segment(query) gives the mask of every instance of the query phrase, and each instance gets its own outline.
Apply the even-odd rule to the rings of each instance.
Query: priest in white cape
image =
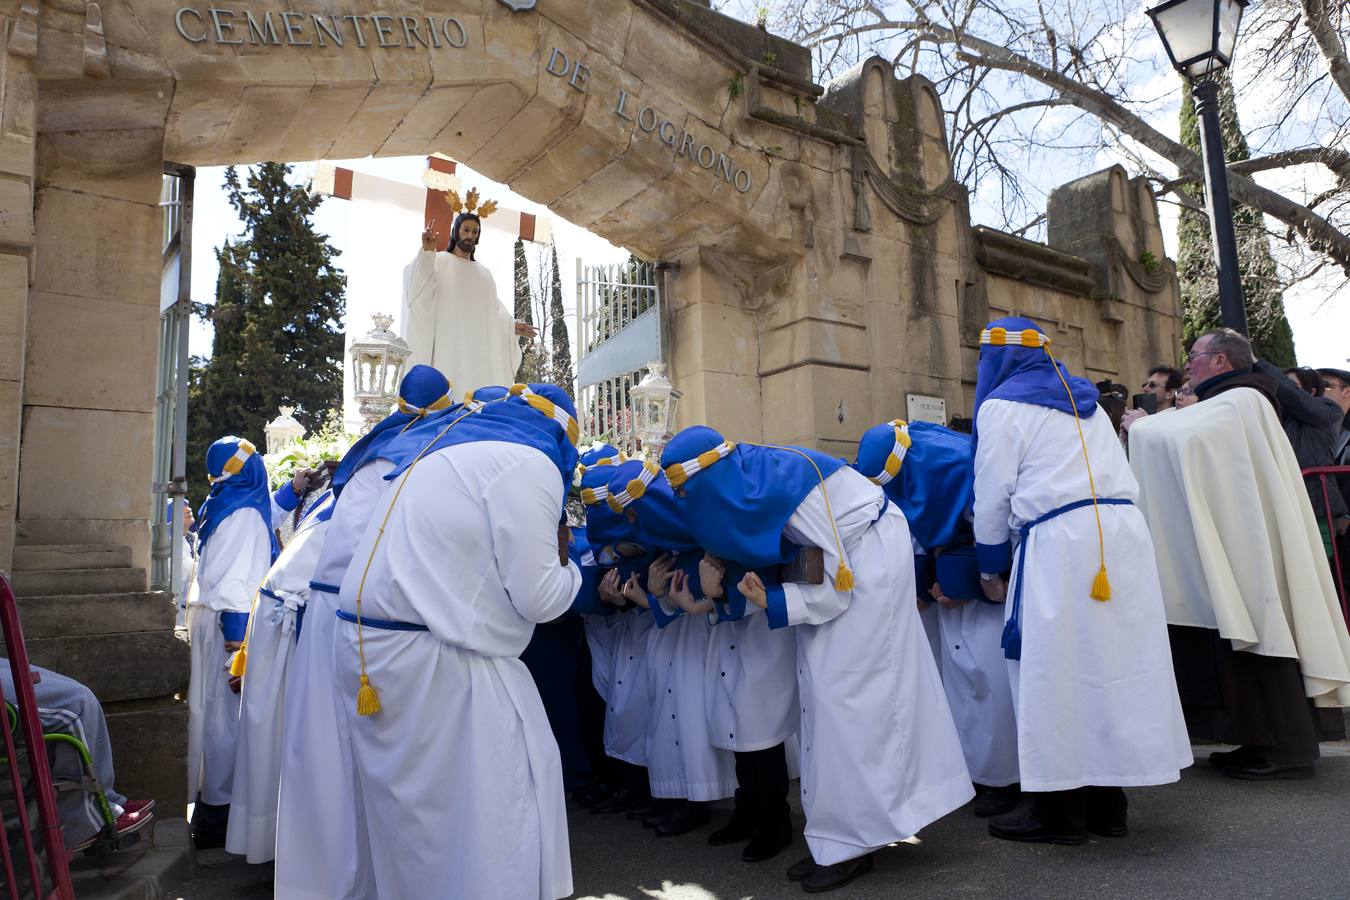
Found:
[[[392,468],[390,445],[414,426],[454,412],[447,379],[432,367],[413,366],[400,382],[398,408],[349,449],[332,478],[335,505],[310,583],[304,622],[287,675],[287,706],[283,730],[282,772],[277,815],[276,894],[289,900],[341,900],[371,896],[370,875],[355,852],[361,809],[352,788],[350,753],[340,731],[339,705],[343,698],[335,686],[332,649],[339,586],[385,484],[384,477]]]
[[[236,655],[231,672],[242,677],[241,702],[232,805],[226,849],[254,864],[269,862],[275,857],[277,804],[280,778],[287,675],[315,569],[333,509],[334,497],[326,488],[327,477],[322,475],[309,485],[310,506],[257,592],[244,646]]]
[[[1251,348],[1244,337],[1222,329],[1197,338],[1188,367],[1201,402],[1170,415],[1141,418],[1131,429],[1131,463],[1141,486],[1140,505],[1154,534],[1182,702],[1193,737],[1239,745],[1239,750],[1212,753],[1210,760],[1224,774],[1247,780],[1311,777],[1319,751],[1311,707],[1334,708],[1350,704],[1350,639],[1296,457],[1273,406],[1273,382],[1252,369]]]
[[[202,849],[223,846],[232,794],[240,697],[230,687],[229,655],[244,638],[251,601],[279,550],[272,526],[274,507],[262,458],[249,441],[236,437],[224,437],[207,448],[206,467],[212,490],[197,514],[199,559],[188,598],[187,619],[192,653],[189,691],[188,796],[196,801],[193,817],[194,842]]]
[[[474,257],[481,234],[481,221],[496,204],[486,203],[477,215],[471,209],[458,214],[453,223],[449,245],[446,252],[437,252],[434,219],[422,234],[422,249],[404,271],[400,326],[411,351],[408,365],[421,364],[432,366],[445,373],[452,383],[467,386],[512,384],[523,355],[517,337],[534,338],[535,332],[531,326],[514,320],[499,298],[491,271]]]
[[[565,493],[575,468],[577,428],[572,402],[555,386],[517,386],[512,397],[457,416],[430,443],[399,460],[342,582],[334,654],[345,725],[364,809],[356,853],[370,861],[378,897],[559,898],[572,892],[561,762],[538,691],[520,657],[536,625],[566,613],[581,584],[581,572],[568,557],[565,525],[560,529]]]
[[[737,586],[747,600],[767,611],[766,624],[772,628],[793,627],[797,641],[797,684],[800,698],[801,794],[809,856],[790,867],[786,875],[812,893],[840,887],[873,868],[872,851],[907,838],[971,799],[974,794],[955,727],[916,608],[911,538],[903,515],[873,483],[837,459],[813,450],[732,443],[711,428],[696,426],[676,434],[662,454],[666,477],[681,499],[684,522],[707,552],[756,568],[788,562],[805,548],[818,548],[824,557],[823,583],[767,585],[751,570]],[[788,691],[791,686],[765,684],[762,691]]]
[[[1162,600],[1148,527],[1134,502],[1139,491],[1113,427],[1097,405],[1098,391],[1089,381],[1072,376],[1049,354],[1049,338],[1028,318],[1004,318],[982,331],[974,414],[975,467],[974,524],[982,586],[990,600],[1006,600],[1007,617],[1002,642],[1012,682],[1022,791],[1036,794],[1030,807],[990,819],[989,834],[1005,840],[1073,845],[1086,843],[1085,830],[1113,838],[1127,834],[1127,800],[1122,788],[1175,782],[1192,758],[1173,673]]]

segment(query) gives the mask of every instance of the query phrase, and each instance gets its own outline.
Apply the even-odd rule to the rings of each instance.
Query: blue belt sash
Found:
[[[1089,498],[1070,503],[1055,509],[1022,526],[1019,531],[1021,539],[1017,550],[1016,567],[1014,576],[1016,584],[1013,594],[1012,610],[1003,630],[1001,644],[1005,658],[1012,660],[1020,660],[1021,654],[1022,634],[1020,625],[1025,559],[1029,533],[1037,526],[1072,511],[1093,505],[1094,501]],[[1120,498],[1100,498],[1095,501],[1099,506],[1112,505],[1133,505],[1131,500]]]
[[[429,632],[428,626],[422,624],[372,618],[364,615],[359,618],[360,626],[381,630],[416,632]],[[339,619],[353,623],[358,623],[358,616],[340,609],[335,612]]]
[[[340,593],[340,587],[333,585],[315,581],[310,581],[309,585],[311,589],[336,595]]]

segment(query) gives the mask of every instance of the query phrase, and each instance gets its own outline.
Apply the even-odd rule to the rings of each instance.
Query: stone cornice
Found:
[[[977,226],[973,229],[976,239],[976,257],[986,272],[1002,275],[1056,289],[1084,295],[1090,294],[1099,287],[1093,264],[1086,260],[1016,236],[982,226]]]

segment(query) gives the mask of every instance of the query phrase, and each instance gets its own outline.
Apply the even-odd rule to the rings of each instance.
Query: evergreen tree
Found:
[[[514,247],[514,318],[534,326],[533,301],[527,260],[523,239],[517,238]],[[545,357],[546,349],[540,340],[518,337],[518,342],[522,352],[522,359],[515,375],[516,381],[522,383],[538,383],[543,381],[549,360]]]
[[[1283,368],[1296,364],[1292,332],[1286,317],[1279,279],[1261,212],[1235,202],[1233,209],[1239,264],[1250,337],[1257,356]],[[1221,324],[1216,264],[1213,255],[1208,215],[1183,207],[1178,226],[1178,273],[1182,299],[1185,340],[1190,341],[1204,332]],[[1220,122],[1226,160],[1230,163],[1249,158],[1250,151],[1238,119],[1233,90],[1227,74],[1223,74],[1220,89]],[[1184,91],[1180,117],[1181,143],[1200,153],[1200,125],[1189,89]],[[1202,184],[1185,189],[1203,207],[1206,200]]]
[[[552,273],[550,297],[550,310],[552,346],[551,351],[551,382],[562,389],[570,396],[574,397],[575,383],[572,361],[570,340],[562,298],[561,277],[555,243],[551,247],[551,263]]]
[[[216,250],[219,267],[216,302],[204,315],[215,326],[211,359],[194,361],[189,399],[188,463],[191,500],[198,504],[208,491],[204,468],[205,451],[214,440],[229,433],[245,437],[262,452],[265,448],[264,427],[283,403],[296,406],[296,417],[313,433],[321,427],[328,412],[342,403],[342,367],[346,277],[332,262],[339,252],[313,227],[312,216],[323,198],[287,181],[291,166],[268,162],[249,170],[244,184],[234,166],[226,170],[225,184],[229,200],[246,226],[243,237]]]

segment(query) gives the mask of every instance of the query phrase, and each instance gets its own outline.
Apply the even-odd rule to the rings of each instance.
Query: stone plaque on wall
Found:
[[[922,421],[945,425],[947,420],[944,398],[909,393],[907,397],[907,417],[909,422]]]

